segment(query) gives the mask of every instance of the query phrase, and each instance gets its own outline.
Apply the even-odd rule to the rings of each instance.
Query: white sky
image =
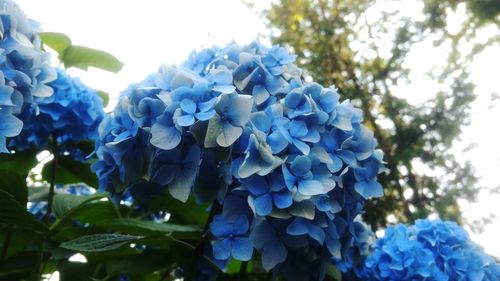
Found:
[[[76,44],[108,51],[118,57],[126,65],[118,75],[94,69],[87,72],[72,70],[72,74],[80,76],[87,85],[110,93],[114,99],[130,83],[140,81],[149,74],[156,71],[161,63],[177,64],[186,59],[191,50],[214,45],[224,45],[233,40],[241,44],[248,43],[259,37],[259,32],[267,34],[260,18],[237,0],[196,1],[192,0],[174,1],[144,0],[140,1],[118,0],[16,0],[29,17],[40,22],[44,31],[62,32],[68,34]],[[472,160],[481,179],[480,184],[489,187],[495,187],[499,185],[497,173],[500,166],[500,148],[498,144],[499,134],[495,123],[500,120],[499,101],[494,104],[490,101],[490,94],[494,92],[499,93],[497,83],[500,61],[498,45],[481,54],[472,66],[473,81],[477,84],[476,91],[479,99],[473,104],[471,125],[465,129],[461,141],[455,147],[458,160]],[[409,98],[416,102],[421,101],[417,97],[428,96],[424,92],[431,93],[429,82],[425,77],[427,64],[422,63],[422,59],[432,62],[437,60],[438,53],[428,44],[423,44],[410,54],[407,62],[416,68],[410,77],[414,80],[413,86],[407,88]],[[468,220],[481,218],[492,213],[500,216],[500,195],[493,195],[481,191],[478,204],[461,203]],[[500,234],[500,219],[498,218],[480,235],[471,234],[474,240],[485,247],[487,252],[500,258],[500,243],[496,242]],[[477,148],[467,153],[461,150],[470,143],[477,143]],[[258,3],[264,6],[265,0]],[[260,42],[267,43],[265,38]]]

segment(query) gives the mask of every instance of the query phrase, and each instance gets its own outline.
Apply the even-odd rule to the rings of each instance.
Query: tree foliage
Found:
[[[477,178],[470,162],[458,162],[449,150],[460,135],[463,126],[468,124],[470,107],[475,98],[474,85],[469,76],[468,66],[475,56],[486,47],[500,40],[498,35],[489,38],[484,43],[476,39],[476,32],[487,25],[498,29],[500,5],[495,1],[441,1],[429,0],[409,2],[352,0],[337,1],[317,0],[280,0],[262,13],[272,29],[271,40],[276,43],[288,46],[299,56],[298,63],[319,83],[337,85],[344,95],[358,102],[362,109],[369,126],[373,129],[383,151],[389,172],[380,180],[385,189],[385,196],[367,205],[365,219],[375,228],[386,225],[388,215],[392,214],[400,221],[411,221],[435,212],[445,219],[462,220],[457,199],[475,200],[478,191]],[[409,76],[411,69],[406,62],[408,55],[418,44],[432,40],[435,47],[450,46],[445,65],[429,74],[442,90],[435,92],[432,98],[420,104],[410,104],[400,92],[403,86],[412,86]],[[447,16],[456,12],[459,5],[465,5],[466,11],[459,32],[451,32],[447,22]],[[409,14],[399,10],[404,5],[412,5],[422,9]],[[422,63],[431,66],[433,62],[422,56]],[[463,45],[473,46],[464,51]],[[434,172],[441,176],[433,176]]]

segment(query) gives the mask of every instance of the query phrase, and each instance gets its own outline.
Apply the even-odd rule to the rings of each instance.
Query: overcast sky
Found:
[[[192,50],[214,45],[224,45],[234,40],[241,44],[248,43],[262,35],[260,41],[267,44],[266,31],[260,18],[237,0],[199,1],[189,0],[177,1],[71,0],[16,0],[29,17],[40,22],[44,31],[62,32],[68,34],[75,44],[101,49],[112,53],[126,64],[119,75],[93,69],[88,72],[72,70],[72,74],[80,76],[87,85],[110,93],[113,99],[130,83],[140,81],[147,75],[156,71],[161,63],[177,64],[183,61]],[[498,125],[500,119],[499,106],[491,103],[490,94],[498,91],[498,81],[499,49],[498,45],[481,54],[471,67],[473,78],[477,85],[478,100],[472,107],[472,123],[464,132],[462,139],[454,148],[457,153],[457,158],[463,161],[472,160],[481,179],[480,184],[490,187],[499,186],[500,151]],[[411,77],[415,81],[414,85],[403,90],[413,102],[420,102],[429,92],[430,85],[424,78],[426,69],[422,67],[421,60],[434,61],[433,54],[437,56],[430,44],[421,44],[408,58],[409,65],[415,68]],[[486,192],[481,192],[479,204],[461,203],[466,216],[470,221],[492,213],[500,214],[500,195],[493,196]],[[500,257],[500,244],[496,240],[500,235],[500,219],[496,219],[481,235],[473,235],[474,240],[484,246],[489,253]],[[469,143],[477,143],[477,148],[468,152],[461,152]]]

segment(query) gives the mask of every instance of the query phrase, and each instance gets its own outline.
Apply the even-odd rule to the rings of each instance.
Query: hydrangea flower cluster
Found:
[[[424,280],[435,281],[448,280],[487,281],[500,280],[500,264],[496,263],[492,257],[484,253],[483,249],[471,241],[466,231],[454,222],[437,220],[417,220],[415,225],[407,227],[401,224],[391,227],[386,230],[385,236],[377,241],[373,252],[366,260],[363,268],[357,272],[360,280]]]
[[[34,97],[46,97],[51,95],[53,91],[46,83],[53,81],[56,77],[55,71],[50,67],[47,54],[41,51],[41,44],[37,35],[38,29],[35,23],[29,20],[15,3],[9,0],[0,0],[0,153],[8,153],[6,146],[6,138],[17,136],[22,130],[23,122],[16,117],[22,110],[24,104],[33,102]]]
[[[47,84],[53,89],[54,93],[51,97],[35,97],[36,106],[25,106],[19,117],[25,124],[24,128],[19,136],[11,140],[10,145],[18,150],[23,150],[31,147],[42,148],[47,147],[50,136],[55,137],[59,144],[89,140],[95,140],[98,136],[98,127],[100,123],[104,118],[103,103],[96,91],[86,86],[77,78],[72,78],[63,70],[57,69],[57,79]]]
[[[243,261],[250,260],[256,251],[260,252],[264,269],[283,273],[288,280],[322,279],[327,265],[333,259],[342,260],[356,230],[352,226],[355,217],[362,212],[365,199],[384,195],[376,176],[384,169],[381,152],[376,149],[376,142],[371,131],[362,125],[362,112],[352,106],[348,100],[339,103],[339,95],[334,87],[325,88],[318,84],[304,82],[301,70],[293,64],[295,57],[279,46],[267,48],[255,42],[246,46],[231,44],[223,48],[212,48],[192,53],[187,61],[179,67],[163,67],[142,82],[131,86],[123,93],[112,115],[104,120],[100,127],[100,138],[95,146],[99,161],[92,166],[100,181],[100,188],[119,196],[130,190],[135,199],[144,202],[156,192],[167,190],[175,198],[185,202],[192,193],[198,202],[215,202],[212,208],[213,214],[209,229],[212,239],[208,248],[216,263],[223,265],[231,258]]]

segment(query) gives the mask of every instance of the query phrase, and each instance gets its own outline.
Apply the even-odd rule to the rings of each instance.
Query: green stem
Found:
[[[220,212],[222,207],[216,199],[213,204],[210,212],[205,224],[202,234],[202,236],[198,243],[193,252],[193,259],[190,270],[186,273],[186,281],[192,281],[196,275],[197,270],[202,257],[203,257],[203,248],[207,241],[208,237],[208,232],[210,224],[214,216]]]
[[[1,253],[0,257],[0,261],[2,261],[6,258],[10,242],[12,234],[10,230],[7,230],[3,244]]]
[[[56,172],[57,168],[58,158],[58,148],[56,138],[54,134],[53,139],[53,141],[52,152],[54,156],[52,163],[51,171],[50,186],[48,197],[47,213],[46,214],[45,218],[45,222],[48,226],[50,223],[50,218],[52,213],[53,205],[53,199],[55,191]]]
[[[48,197],[47,212],[45,216],[44,220],[47,225],[50,225],[50,218],[52,213],[53,205],[53,198],[55,194],[56,173],[58,161],[58,152],[57,137],[54,133],[52,136],[52,143],[51,152],[53,155],[52,165],[51,170],[50,185]],[[47,234],[43,234],[41,243],[40,248],[40,257],[39,259],[38,274],[35,276],[42,280],[42,276],[45,268],[44,255],[46,241],[49,235]]]
[[[246,276],[248,264],[248,261],[243,261],[245,262],[242,262],[239,272],[239,280],[246,280]]]

